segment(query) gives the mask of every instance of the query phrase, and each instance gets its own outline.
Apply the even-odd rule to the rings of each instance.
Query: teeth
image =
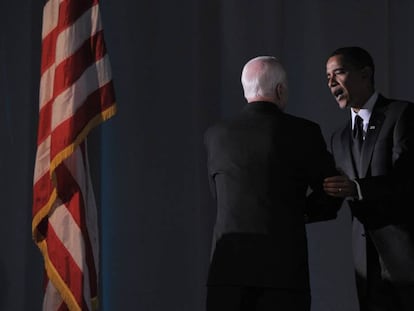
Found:
[[[338,100],[342,98],[343,94],[343,91],[342,90],[338,90],[336,91],[335,91],[333,95],[334,95],[337,100],[338,98]]]

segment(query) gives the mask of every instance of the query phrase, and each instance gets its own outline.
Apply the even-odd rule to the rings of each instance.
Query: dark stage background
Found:
[[[244,103],[239,77],[242,66],[251,57],[268,54],[279,56],[288,71],[290,87],[290,101],[288,112],[319,122],[326,139],[347,114],[339,109],[326,88],[325,63],[327,55],[338,46],[359,45],[370,50],[377,64],[376,86],[384,95],[414,100],[412,70],[414,66],[414,22],[414,2],[410,0],[289,1],[275,0],[209,0],[155,1],[101,0],[101,9],[108,50],[110,56],[119,111],[117,115],[94,131],[92,137],[92,162],[101,205],[102,263],[102,281],[101,310],[176,311],[204,311],[204,280],[207,272],[211,231],[215,212],[208,188],[202,135],[207,126],[221,118],[236,114]],[[32,181],[36,142],[42,6],[43,1],[26,0],[12,1],[0,0],[0,7],[0,182],[1,196],[0,311],[41,310],[43,265],[41,255],[31,238]],[[351,263],[349,212],[343,209],[337,220],[308,226],[313,303],[313,311],[357,311]]]

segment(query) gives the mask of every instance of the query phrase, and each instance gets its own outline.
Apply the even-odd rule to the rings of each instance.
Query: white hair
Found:
[[[247,100],[251,98],[262,97],[273,97],[277,85],[281,83],[287,85],[287,80],[286,73],[282,65],[278,59],[272,56],[258,56],[248,61],[243,68],[241,76],[241,81],[244,91],[244,95]]]

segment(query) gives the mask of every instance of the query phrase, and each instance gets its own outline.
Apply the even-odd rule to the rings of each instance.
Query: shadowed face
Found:
[[[329,58],[327,62],[326,69],[329,90],[336,100],[340,108],[343,109],[347,107],[361,108],[369,98],[372,92],[370,69],[366,67],[358,69],[349,64],[345,63],[342,55],[336,55]]]

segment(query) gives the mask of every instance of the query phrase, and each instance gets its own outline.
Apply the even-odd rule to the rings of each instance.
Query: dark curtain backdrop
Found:
[[[328,54],[338,46],[359,45],[371,51],[377,65],[376,86],[384,95],[414,100],[411,71],[414,67],[414,22],[414,2],[410,0],[289,1],[277,0],[213,0],[153,1],[101,0],[101,10],[108,51],[110,56],[119,111],[117,115],[94,131],[90,139],[91,158],[101,216],[101,310],[176,311],[204,311],[205,282],[210,250],[210,238],[215,210],[208,188],[202,137],[206,127],[220,119],[237,113],[244,103],[240,82],[240,70],[247,60],[258,55],[271,54],[280,58],[288,71],[290,90],[288,112],[319,122],[327,140],[336,126],[349,116],[346,111],[340,111],[326,87],[325,62]],[[0,0],[0,163],[1,215],[0,236],[3,242],[0,257],[0,311],[41,310],[42,293],[43,261],[31,238],[32,181],[36,142],[42,6],[42,0],[5,1]],[[350,229],[350,213],[343,208],[337,220],[308,226],[313,311],[357,311],[351,260]]]

